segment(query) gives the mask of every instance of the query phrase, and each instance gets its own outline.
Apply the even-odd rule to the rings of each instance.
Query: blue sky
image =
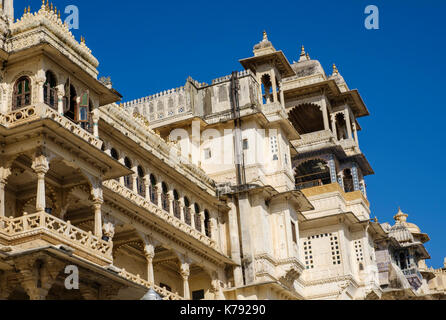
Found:
[[[361,148],[377,174],[367,178],[369,200],[372,204],[372,216],[377,216],[381,222],[392,222],[399,205],[409,216],[409,221],[417,224],[432,238],[427,247],[432,256],[431,265],[441,268],[446,252],[446,223],[444,206],[446,173],[440,160],[445,157],[445,127],[446,107],[443,99],[446,49],[444,17],[446,2],[440,0],[414,1],[379,0],[275,1],[128,1],[58,1],[54,3],[60,10],[71,4],[78,5],[80,12],[80,29],[73,32],[77,39],[85,35],[87,44],[101,63],[99,68],[101,75],[111,76],[115,88],[123,94],[125,101],[183,85],[188,75],[201,82],[207,82],[242,68],[238,60],[252,55],[252,46],[261,40],[263,29],[267,30],[270,40],[277,49],[283,50],[290,61],[297,60],[303,43],[313,59],[318,59],[329,74],[334,61],[350,88],[358,88],[372,116],[359,120],[363,130],[359,136]],[[378,6],[380,13],[380,30],[368,30],[364,28],[365,7],[371,4]],[[25,6],[31,5],[33,11],[39,8],[41,1],[15,0],[16,17],[21,15]]]

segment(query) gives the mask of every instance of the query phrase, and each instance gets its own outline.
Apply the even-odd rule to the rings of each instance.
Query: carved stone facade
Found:
[[[0,60],[3,64],[0,85],[0,299],[140,299],[152,288],[163,300],[204,299],[315,299],[438,298],[444,297],[444,271],[428,269],[424,261],[429,257],[423,245],[429,239],[417,227],[407,223],[401,212],[394,227],[372,221],[364,177],[374,173],[359,147],[359,118],[369,114],[356,89],[351,91],[335,66],[332,76],[327,76],[319,62],[310,58],[303,48],[298,62],[290,64],[282,51],[277,51],[264,33],[262,41],[254,47],[254,56],[240,61],[245,70],[214,80],[209,84],[187,79],[185,86],[117,105],[121,97],[108,78],[98,79],[98,63],[83,39],[79,43],[62,22],[56,9],[44,1],[39,11],[32,14],[28,8],[20,19],[14,20],[13,0],[5,1],[0,19]]]

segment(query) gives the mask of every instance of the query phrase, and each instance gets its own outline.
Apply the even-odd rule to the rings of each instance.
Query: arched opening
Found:
[[[354,185],[352,173],[350,169],[345,169],[344,172],[343,185],[344,183],[344,189],[346,193],[355,191],[354,190]]]
[[[65,85],[65,92],[64,103],[65,105],[64,110],[64,114],[66,117],[74,122],[76,122],[77,104],[77,93],[75,88],[67,79],[67,83]]]
[[[175,217],[179,219],[181,219],[180,205],[179,200],[179,195],[177,191],[178,190],[173,190],[173,199],[174,197],[173,204],[173,212]]]
[[[57,85],[57,81],[56,77],[53,72],[48,70],[46,73],[46,81],[43,88],[44,92],[44,102],[52,108],[56,110],[57,110],[57,91],[56,87]]]
[[[204,220],[205,232],[206,236],[210,238],[211,236],[210,216],[209,212],[207,209],[204,212]]]
[[[157,181],[154,175],[152,173],[150,176],[150,185],[149,187],[150,199],[153,204],[158,205],[157,189],[156,184],[157,186]]]
[[[31,83],[30,78],[29,78],[25,76],[20,78],[19,78],[16,82],[14,86],[13,93],[13,110],[16,110],[22,108],[31,104]]]
[[[127,188],[132,189],[133,189],[133,182],[132,175],[129,175],[124,177],[124,184]],[[124,161],[124,165],[129,169],[131,170],[132,168],[132,163],[128,157],[125,157]]]
[[[271,79],[270,75],[266,74],[264,74],[261,78],[261,87],[263,100],[263,104],[265,104],[273,102],[272,86]]]
[[[338,113],[335,118],[336,120],[336,124],[337,138],[339,141],[348,139],[348,134],[346,122],[343,114],[339,113]]]
[[[161,195],[162,207],[165,211],[170,212],[170,206],[168,192],[168,187],[166,183],[164,182],[162,182],[162,193]]]
[[[191,219],[190,204],[189,199],[186,197],[184,197],[184,218],[186,223],[191,226]]]
[[[144,179],[145,175],[144,169],[140,166],[138,166],[137,169],[137,190],[139,195],[143,197],[145,197],[146,196],[145,183]]]
[[[196,202],[194,205],[194,215],[195,213],[194,219],[195,225],[195,229],[201,232],[202,230],[201,221],[200,212],[200,208],[198,204]]]
[[[329,184],[331,184],[330,170],[326,161],[319,159],[315,159],[304,162],[295,169],[296,189],[299,190],[307,188]]]
[[[289,114],[289,119],[300,135],[307,134],[311,133],[325,130],[323,116],[323,114],[319,106],[312,104],[306,104],[295,107],[291,110]]]
[[[119,160],[119,154],[116,149],[112,148],[110,152],[111,152],[111,157],[115,159],[115,160]]]
[[[404,270],[408,268],[407,261],[405,253],[401,252],[399,255],[399,262],[401,270]]]

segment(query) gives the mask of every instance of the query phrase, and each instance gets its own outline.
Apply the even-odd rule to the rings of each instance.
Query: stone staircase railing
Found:
[[[148,288],[149,289],[151,288],[161,296],[163,300],[185,300],[185,299],[176,293],[171,292],[169,291],[165,288],[160,287],[156,285],[152,285],[147,281],[143,279],[138,275],[135,275],[126,271],[125,269],[121,269],[119,275],[124,278],[140,285],[142,285]]]

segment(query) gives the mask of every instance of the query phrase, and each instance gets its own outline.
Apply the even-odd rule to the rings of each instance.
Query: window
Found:
[[[208,210],[205,210],[204,213],[205,221],[204,219],[205,231],[206,236],[210,238],[211,236],[210,216],[210,215]]]
[[[331,235],[330,239],[332,255],[332,259],[333,265],[340,265],[341,263],[340,245],[339,242],[338,237],[335,235]]]
[[[291,222],[291,226],[292,238],[294,243],[297,244],[297,240],[296,227],[295,223],[292,220]]]
[[[47,70],[46,75],[46,81],[43,88],[44,92],[44,102],[52,108],[56,110],[57,110],[57,89],[56,91],[57,82],[56,78],[53,72]]]
[[[211,158],[212,156],[211,150],[210,148],[206,148],[204,151],[204,155],[206,160]]]
[[[21,77],[16,83],[14,87],[13,96],[13,109],[15,110],[27,106],[31,104],[31,83],[29,78],[27,77]]]
[[[249,148],[248,139],[243,139],[243,150],[248,150]]]
[[[307,241],[303,242],[304,250],[304,254],[305,260],[304,258],[305,263],[305,267],[307,270],[310,269],[314,269],[314,264],[312,246],[312,242],[309,237],[309,239]]]
[[[112,148],[111,151],[111,155],[115,160],[119,160],[119,155],[117,151],[115,150],[117,149]]]
[[[278,159],[278,151],[279,153],[278,146],[277,137],[275,136],[271,136],[270,139],[271,151],[273,155],[273,161],[277,161]]]
[[[202,230],[201,223],[200,208],[198,204],[196,203],[194,204],[195,216],[195,229],[201,232]]]
[[[180,206],[179,199],[179,195],[176,189],[175,191],[174,189],[173,194],[174,199],[173,204],[173,211],[174,215],[176,218],[181,219]]]
[[[143,197],[145,197],[146,193],[144,179],[145,174],[144,169],[140,166],[138,166],[137,169],[137,174],[138,172],[137,179],[137,186],[138,194]]]
[[[162,203],[162,207],[165,211],[170,212],[170,206],[168,192],[168,187],[166,183],[164,181],[162,184],[162,192],[161,197]]]
[[[157,188],[156,186],[157,182],[157,181],[153,174],[151,174],[150,177],[150,185],[149,189],[150,195],[150,199],[153,204],[158,205]]]
[[[202,300],[206,297],[203,295],[205,294],[204,290],[196,290],[198,291],[193,291],[192,294],[192,300]]]
[[[362,262],[364,261],[363,252],[362,240],[356,240],[358,241],[354,241],[355,252],[356,256],[357,262]]]
[[[190,207],[190,203],[187,197],[185,197],[184,200],[184,206],[185,204],[184,211],[184,216],[185,222],[189,225],[191,225],[191,216]]]
[[[133,180],[132,175],[129,175],[124,177],[124,184],[127,188],[132,189],[133,187]],[[132,169],[132,164],[129,158],[125,157],[124,162],[125,166],[129,169]]]

